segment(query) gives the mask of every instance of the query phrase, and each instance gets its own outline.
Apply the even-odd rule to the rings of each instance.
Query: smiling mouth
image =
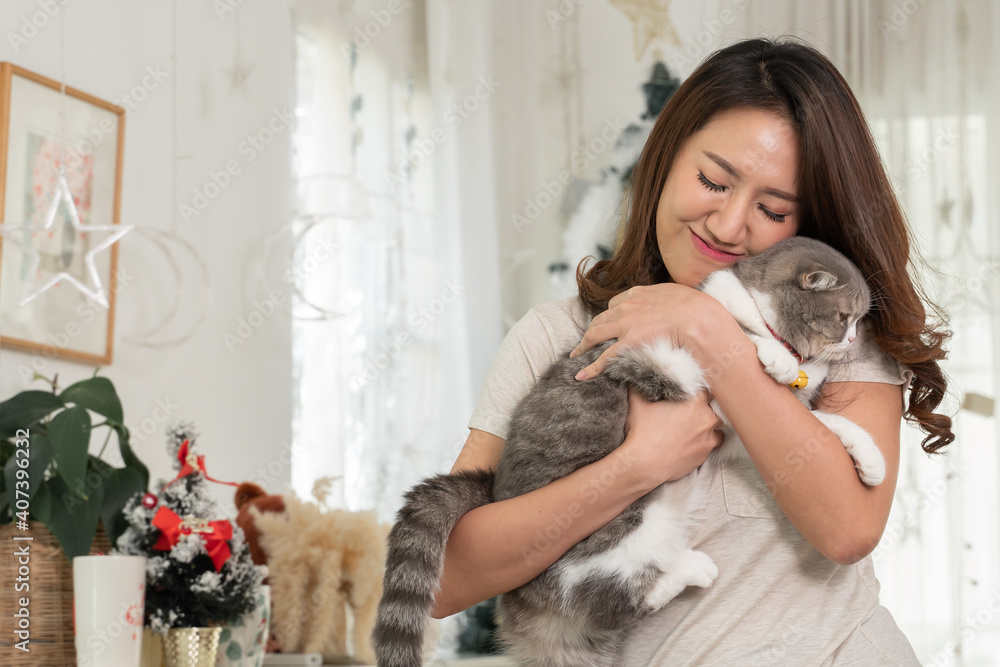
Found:
[[[694,232],[689,230],[691,234],[693,243],[698,250],[704,255],[717,261],[728,262],[732,262],[743,257],[743,255],[730,253],[716,248],[708,243]]]

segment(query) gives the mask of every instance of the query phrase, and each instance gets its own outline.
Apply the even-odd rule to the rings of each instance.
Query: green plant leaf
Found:
[[[57,409],[64,407],[63,401],[53,393],[37,390],[25,390],[0,404],[0,438],[14,437],[18,429],[27,429]]]
[[[91,429],[91,419],[85,408],[77,406],[65,410],[54,417],[49,424],[48,434],[51,443],[52,457],[56,464],[63,482],[70,488],[76,489],[81,485],[86,472]]]
[[[103,486],[99,484],[92,485],[88,490],[89,499],[82,499],[59,475],[49,480],[51,496],[50,519],[47,525],[57,538],[70,561],[77,556],[87,555],[93,542],[100,516]]]
[[[10,456],[12,456],[16,448],[12,441],[6,440],[0,440],[0,465],[4,465]]]
[[[51,484],[51,480],[43,483],[31,501],[31,515],[37,520],[49,525],[51,518],[51,493],[50,488]]]
[[[105,417],[109,420],[119,424],[123,423],[123,412],[121,402],[111,381],[104,377],[92,377],[69,386],[59,396],[64,403],[73,403],[80,407],[86,408]]]
[[[112,426],[117,434],[120,453],[124,462],[126,467],[134,469],[138,471],[142,480],[142,491],[148,491],[149,479],[149,470],[135,454],[130,445],[130,434],[128,428],[121,424],[113,424]]]
[[[107,474],[104,478],[101,517],[113,546],[121,534],[127,528],[127,524],[122,513],[123,508],[129,499],[138,493],[142,493],[144,489],[140,472],[133,468],[108,468],[107,472],[101,472],[102,477]],[[97,460],[95,468],[101,465],[107,465]]]

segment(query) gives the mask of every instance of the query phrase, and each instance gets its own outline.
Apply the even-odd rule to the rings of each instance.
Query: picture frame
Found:
[[[126,109],[8,62],[0,62],[0,231],[0,322],[0,346],[30,352],[41,359],[58,358],[88,364],[105,365],[112,364],[116,295],[118,288],[118,243],[107,243],[121,235],[111,225],[119,225]]]

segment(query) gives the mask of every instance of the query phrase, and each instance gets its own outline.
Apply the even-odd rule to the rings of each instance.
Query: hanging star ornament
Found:
[[[656,40],[663,40],[668,39],[676,45],[680,47],[681,41],[669,18],[669,8],[671,0],[610,0],[610,4],[627,16],[633,26],[633,44],[635,58],[637,62],[641,60],[652,43]]]
[[[107,297],[94,261],[95,256],[119,240],[134,227],[119,225],[83,225],[71,193],[64,171],[60,170],[56,184],[55,192],[46,211],[42,227],[20,226],[0,223],[0,233],[4,239],[24,248],[31,259],[29,273],[32,278],[27,281],[19,306],[22,307],[62,280],[66,280],[85,295],[105,308],[109,307]],[[52,276],[40,285],[36,285],[41,255],[31,241],[23,238],[27,233],[33,238],[38,232],[48,232],[54,225],[60,206],[65,206],[70,223],[77,233],[109,232],[106,237],[87,251],[84,257],[84,264],[90,284],[88,285],[75,276],[65,271],[61,271]]]

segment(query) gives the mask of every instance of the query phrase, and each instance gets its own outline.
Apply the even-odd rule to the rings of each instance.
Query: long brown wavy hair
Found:
[[[778,113],[797,129],[800,151],[797,179],[800,222],[798,234],[818,239],[839,250],[856,263],[867,278],[872,293],[871,330],[880,347],[914,372],[905,418],[927,432],[921,447],[931,454],[954,441],[950,416],[935,412],[946,394],[947,382],[938,362],[947,356],[943,345],[950,337],[945,314],[930,302],[908,274],[911,242],[908,225],[882,163],[861,108],[843,77],[830,61],[811,46],[788,40],[750,39],[719,50],[706,59],[675,92],[657,118],[630,178],[614,255],[586,269],[582,261],[576,272],[580,300],[592,316],[604,311],[613,296],[633,286],[672,282],[658,250],[655,220],[658,201],[675,156],[685,140],[719,114],[732,109],[756,109]],[[936,314],[933,321],[928,320],[925,304]]]

